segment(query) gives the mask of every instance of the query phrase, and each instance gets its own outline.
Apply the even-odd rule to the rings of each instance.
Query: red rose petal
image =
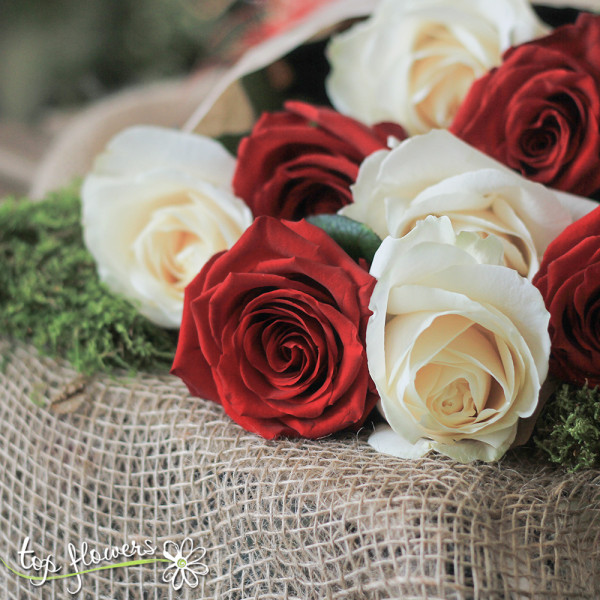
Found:
[[[550,327],[551,347],[550,370],[557,377],[578,384],[600,385],[600,209],[596,209],[567,228],[547,249],[538,272],[533,280],[544,298],[546,306],[550,313]]]

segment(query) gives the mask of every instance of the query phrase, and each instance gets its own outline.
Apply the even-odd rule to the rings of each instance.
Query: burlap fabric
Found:
[[[97,550],[147,538],[160,548],[167,539],[179,543],[188,535],[208,550],[204,560],[210,570],[195,591],[185,587],[178,593],[161,580],[164,563],[101,571],[85,575],[79,598],[124,599],[218,598],[233,599],[480,598],[484,600],[534,598],[600,598],[600,471],[588,471],[573,475],[530,460],[524,452],[512,453],[497,465],[460,465],[444,458],[404,461],[377,454],[365,442],[367,432],[320,441],[265,441],[233,424],[218,405],[189,397],[180,382],[172,377],[98,378],[86,385],[79,408],[61,416],[42,404],[52,401],[77,375],[68,367],[40,357],[28,347],[1,342],[0,350],[5,359],[0,377],[0,553],[13,566],[24,537],[31,537],[31,547],[40,557],[53,554],[57,563],[67,562],[66,544],[86,541]],[[0,584],[9,599],[68,598],[67,580],[48,582],[38,589],[1,566]]]

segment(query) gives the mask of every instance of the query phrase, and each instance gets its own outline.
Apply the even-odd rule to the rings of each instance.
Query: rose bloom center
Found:
[[[216,252],[229,246],[218,226],[211,211],[205,211],[203,206],[194,205],[187,191],[160,200],[166,205],[154,211],[147,224],[138,236],[134,244],[134,250],[140,263],[152,277],[167,284],[176,293],[182,293],[185,287],[197,273],[202,265]],[[228,225],[227,216],[223,214],[223,221]],[[214,223],[215,227],[207,227]]]
[[[446,343],[444,347],[434,352],[424,364],[417,365],[414,381],[415,396],[408,393],[406,405],[417,419],[437,431],[438,435],[446,431],[450,436],[453,430],[474,427],[479,428],[499,414],[504,404],[504,389],[498,379],[503,380],[504,371],[496,339],[493,334],[478,324],[471,324]],[[457,321],[456,316],[447,316],[436,319],[433,330],[444,322]],[[427,346],[431,340],[430,335],[435,332],[430,329],[422,342]],[[419,342],[414,346],[419,349]]]
[[[447,127],[450,123],[474,80],[486,72],[487,67],[463,46],[454,33],[444,25],[425,22],[415,41],[413,49],[416,57],[411,70],[412,95],[419,118],[430,128]],[[494,56],[500,52],[489,42],[485,48],[486,54]],[[449,49],[455,50],[452,55]]]

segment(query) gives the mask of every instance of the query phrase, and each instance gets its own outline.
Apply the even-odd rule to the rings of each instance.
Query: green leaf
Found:
[[[357,262],[360,258],[364,258],[369,264],[372,263],[375,253],[383,241],[367,226],[350,218],[335,214],[321,214],[311,216],[306,219],[310,223],[317,226],[325,231],[331,237]]]

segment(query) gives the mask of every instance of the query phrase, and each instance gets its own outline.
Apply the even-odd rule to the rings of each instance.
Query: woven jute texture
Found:
[[[375,598],[430,599],[477,598],[488,600],[522,598],[571,599],[600,597],[600,471],[588,471],[573,475],[531,460],[524,451],[511,453],[498,465],[460,465],[444,458],[404,461],[377,454],[366,443],[367,432],[318,441],[265,441],[233,424],[218,405],[189,397],[180,382],[168,376],[102,377],[87,383],[75,412],[60,415],[43,405],[62,393],[77,376],[69,367],[40,357],[28,347],[0,342],[3,360],[0,378],[0,554],[7,563],[18,568],[18,552],[26,535],[31,539],[30,548],[40,557],[52,556],[69,571],[67,545],[85,542],[99,551],[133,541],[151,540],[161,554],[164,541],[180,543],[187,537],[208,550],[204,559],[209,571],[194,591],[184,586],[178,593],[162,580],[165,563],[98,571],[83,576],[79,598],[118,599],[336,599]],[[70,597],[73,579],[54,580],[36,588],[0,564],[0,587],[11,600]]]

